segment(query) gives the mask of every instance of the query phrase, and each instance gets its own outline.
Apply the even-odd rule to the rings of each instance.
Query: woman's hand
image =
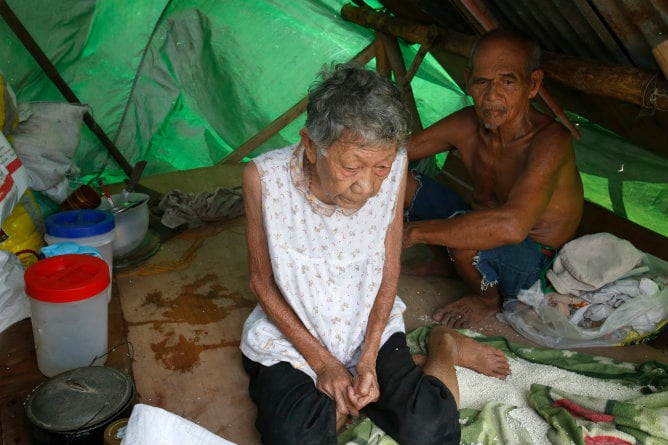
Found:
[[[349,390],[348,397],[358,411],[370,403],[377,401],[379,399],[380,393],[375,367],[375,359],[373,363],[366,361],[359,361],[356,367],[357,374],[353,380],[353,384]]]
[[[352,387],[353,381],[353,377],[343,364],[333,359],[314,370],[317,376],[317,380],[316,385],[317,389],[335,401],[337,412],[341,415],[359,416],[359,411],[354,403],[350,400],[349,393]]]

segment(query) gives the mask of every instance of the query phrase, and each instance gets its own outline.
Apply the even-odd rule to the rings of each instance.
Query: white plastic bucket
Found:
[[[105,262],[108,264],[110,277],[113,272],[113,243],[115,235],[114,229],[115,223],[114,216],[109,212],[96,209],[82,209],[55,213],[45,218],[45,233],[44,238],[47,244],[54,244],[62,242],[74,242],[80,245],[93,247],[97,248]]]
[[[127,194],[116,194],[111,196],[114,203],[118,206],[122,206],[132,202],[136,205],[121,212],[114,213],[115,225],[114,231],[115,235],[113,243],[113,256],[119,258],[129,254],[141,244],[147,233],[149,225],[150,219],[148,203],[150,196],[143,193],[131,193]],[[107,201],[103,201],[99,208],[103,210],[109,210],[111,207]]]
[[[49,378],[67,370],[90,365],[103,365],[106,361],[106,356],[108,349],[108,302],[107,297],[110,281],[107,264],[95,256],[76,254],[66,254],[43,259],[29,266],[25,273],[25,291],[29,298],[32,316],[32,323],[38,369]]]

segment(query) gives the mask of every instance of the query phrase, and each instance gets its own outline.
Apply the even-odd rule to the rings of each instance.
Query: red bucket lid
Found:
[[[105,261],[94,256],[79,254],[66,254],[47,258],[34,263],[27,268],[24,277],[26,294],[37,300],[55,303],[64,303],[84,300],[94,296],[105,290],[110,282],[109,267]]]

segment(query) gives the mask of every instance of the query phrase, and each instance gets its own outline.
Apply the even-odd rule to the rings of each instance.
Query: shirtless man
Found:
[[[538,93],[544,73],[539,69],[540,51],[537,45],[507,31],[493,31],[481,37],[474,47],[465,76],[468,93],[472,96],[474,104],[444,118],[409,140],[409,160],[421,159],[443,151],[457,149],[472,180],[473,190],[471,207],[445,186],[419,174],[409,175],[406,196],[406,218],[403,242],[404,248],[420,243],[446,247],[457,273],[475,292],[440,308],[434,315],[435,320],[452,327],[472,326],[499,311],[503,299],[515,298],[520,289],[529,288],[550,264],[556,250],[574,237],[582,215],[583,191],[570,134],[565,128],[551,117],[536,110],[530,102]]]

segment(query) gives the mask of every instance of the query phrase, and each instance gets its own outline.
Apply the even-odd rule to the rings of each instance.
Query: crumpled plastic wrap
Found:
[[[520,292],[518,299],[506,300],[503,304],[502,320],[506,321],[518,332],[527,338],[545,347],[563,349],[594,347],[621,346],[649,341],[668,327],[668,262],[648,254],[644,254],[641,264],[649,270],[648,275],[657,283],[658,292],[648,295],[640,295],[621,305],[610,314],[600,326],[587,328],[578,325],[550,304],[538,282],[528,290]]]
[[[214,192],[188,193],[177,190],[173,190],[165,194],[159,204],[159,208],[164,212],[161,218],[162,224],[171,229],[187,224],[191,228],[199,227],[209,222],[217,222],[236,218],[244,214],[243,197],[239,187],[230,189],[230,188],[219,187]]]

